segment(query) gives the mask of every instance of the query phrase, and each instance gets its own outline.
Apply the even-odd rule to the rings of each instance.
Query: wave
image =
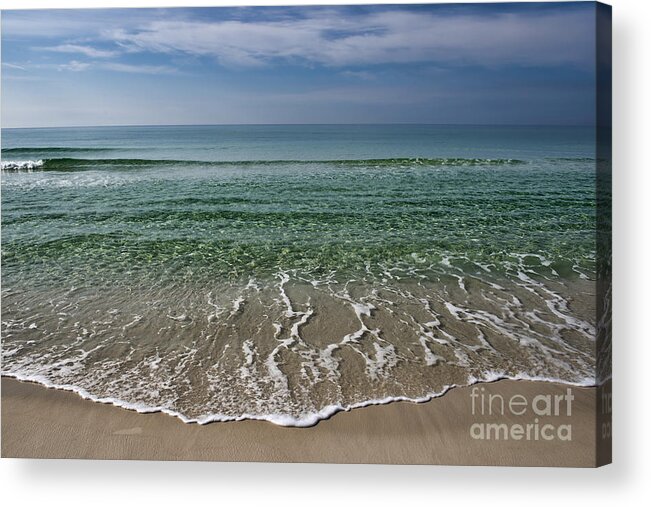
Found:
[[[371,399],[346,405],[338,404],[332,404],[297,418],[284,413],[252,414],[245,413],[238,416],[219,414],[210,414],[199,417],[189,417],[178,411],[160,406],[151,406],[144,403],[129,402],[118,398],[97,396],[92,394],[84,388],[70,384],[56,384],[49,381],[46,377],[39,375],[26,375],[19,373],[1,371],[1,375],[24,382],[32,382],[48,388],[74,392],[83,399],[99,403],[108,404],[143,414],[150,413],[163,413],[179,419],[184,423],[189,424],[194,423],[201,425],[217,422],[234,422],[248,420],[266,421],[278,426],[289,427],[313,427],[321,421],[330,418],[340,412],[348,412],[354,409],[378,405],[385,405],[396,402],[408,402],[421,404],[443,396],[453,389],[461,387],[468,387],[478,384],[495,382],[503,380],[541,382],[554,383],[576,387],[594,387],[598,385],[593,379],[588,378],[575,382],[551,377],[535,376],[526,374],[508,375],[496,372],[488,372],[481,378],[469,378],[467,384],[452,384],[444,386],[441,391],[427,393],[423,396],[414,398],[406,396],[390,396],[380,399]]]
[[[1,150],[2,154],[18,154],[47,152],[52,153],[84,153],[103,152],[112,151],[118,148],[72,147],[17,147],[13,148],[4,148]]]
[[[2,162],[2,170],[18,171],[38,168],[44,171],[71,171],[96,170],[105,168],[124,169],[176,166],[214,167],[227,166],[265,166],[288,165],[329,165],[351,167],[410,167],[421,166],[428,167],[451,166],[473,167],[478,166],[507,166],[524,164],[524,161],[516,159],[458,158],[417,158],[357,159],[307,160],[252,160],[230,161],[211,161],[172,159],[149,159],[127,158],[96,159],[76,158],[51,158],[37,161],[27,160],[15,160]]]
[[[44,165],[44,160],[21,160],[19,161],[4,161],[0,163],[2,171],[31,171],[35,169],[42,169]]]
[[[593,157],[552,157],[547,159],[551,161],[564,162],[595,162],[602,159],[595,158]]]
[[[283,426],[311,426],[343,410],[398,401],[425,402],[453,388],[502,378],[544,381],[580,386],[596,385],[591,356],[595,334],[591,324],[572,314],[564,297],[531,278],[523,268],[514,284],[497,285],[486,278],[458,276],[458,289],[450,286],[438,294],[418,284],[360,285],[340,291],[334,276],[314,278],[280,271],[274,284],[251,278],[247,284],[222,285],[218,293],[191,290],[190,300],[164,287],[164,294],[179,303],[153,310],[148,302],[162,293],[140,292],[117,304],[115,293],[104,289],[96,304],[77,286],[52,300],[47,294],[39,305],[19,314],[12,308],[25,308],[24,301],[34,301],[33,296],[3,294],[7,304],[1,374],[79,393],[82,397],[142,412],[164,412],[190,424],[251,419],[265,420]],[[54,330],[38,317],[46,306],[61,319]],[[320,329],[334,320],[344,323],[332,334],[310,331],[307,325]],[[517,296],[529,292],[536,302],[526,308]],[[113,306],[99,322],[96,311],[108,301]],[[384,319],[405,324],[397,334]],[[554,316],[547,320],[539,308],[545,308]],[[482,302],[472,303],[475,290]],[[299,285],[291,280],[306,280]]]

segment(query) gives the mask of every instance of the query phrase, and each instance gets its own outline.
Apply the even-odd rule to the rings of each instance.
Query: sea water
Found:
[[[77,391],[82,395],[142,411],[162,410],[188,421],[263,419],[286,425],[309,425],[342,409],[399,399],[426,400],[455,386],[503,378],[528,378],[586,385],[595,384],[595,238],[596,220],[594,128],[584,127],[383,125],[249,125],[245,126],[186,126],[2,129],[2,374]]]

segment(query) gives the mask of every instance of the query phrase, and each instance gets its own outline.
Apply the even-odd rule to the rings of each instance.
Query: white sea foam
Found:
[[[35,382],[50,388],[74,392],[84,399],[96,402],[109,404],[141,413],[155,413],[159,412],[179,418],[182,422],[203,425],[214,422],[221,422],[251,420],[260,420],[267,421],[280,426],[291,427],[310,427],[340,412],[347,412],[353,409],[377,405],[384,405],[395,402],[401,402],[424,403],[442,396],[454,388],[474,385],[480,383],[488,383],[500,380],[520,380],[557,383],[579,387],[592,387],[596,385],[594,378],[586,378],[580,381],[572,382],[555,378],[528,375],[524,373],[515,375],[505,375],[495,371],[487,371],[479,377],[470,376],[466,384],[461,385],[453,384],[444,386],[440,391],[428,393],[419,397],[395,396],[366,400],[346,405],[338,404],[330,404],[316,411],[304,414],[298,417],[280,413],[256,414],[243,414],[236,416],[220,414],[208,414],[193,418],[163,406],[151,406],[141,403],[135,403],[111,397],[99,397],[78,386],[64,384],[60,385],[50,382],[46,377],[38,375],[25,375],[9,372],[2,372],[3,376],[11,377],[23,381]]]
[[[229,318],[231,318],[235,315],[241,310],[242,306],[245,301],[244,297],[240,295],[236,298],[232,300],[232,307],[231,311],[229,315]]]
[[[0,162],[0,166],[2,171],[22,171],[31,172],[32,170],[39,169],[44,165],[44,160],[9,160]]]

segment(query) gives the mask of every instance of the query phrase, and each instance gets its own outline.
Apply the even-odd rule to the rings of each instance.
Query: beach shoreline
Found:
[[[160,412],[144,414],[103,403],[83,399],[76,394],[2,376],[2,457],[217,461],[475,465],[592,467],[597,465],[597,427],[599,388],[572,386],[550,382],[506,380],[454,388],[444,395],[423,403],[397,401],[384,405],[375,405],[338,413],[309,428],[285,427],[262,421],[217,422],[204,425],[182,423],[179,419]],[[565,399],[569,393],[572,407],[560,403],[560,413],[539,415],[533,412],[533,401],[539,396],[538,410],[545,410],[545,400]],[[522,403],[523,398],[529,405],[524,413]]]

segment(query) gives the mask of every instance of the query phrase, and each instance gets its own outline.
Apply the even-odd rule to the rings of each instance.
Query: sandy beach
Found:
[[[2,457],[173,460],[368,463],[417,464],[554,466],[591,467],[598,463],[596,454],[598,389],[571,387],[555,383],[504,380],[488,384],[453,389],[445,395],[426,403],[397,402],[387,405],[367,407],[336,415],[310,428],[291,428],[260,421],[221,422],[205,425],[185,424],[178,419],[161,413],[143,414],[83,399],[74,393],[46,388],[40,385],[2,377]],[[554,408],[554,404],[547,407],[545,400],[557,400],[558,415],[538,416],[531,411],[534,400],[542,395],[537,409]],[[554,439],[545,440],[539,430],[549,422],[545,435]],[[571,414],[566,414],[568,393],[571,399]],[[488,416],[488,400],[495,413]],[[527,424],[531,431],[527,440]],[[502,414],[502,399],[506,406]],[[569,427],[571,440],[567,440]]]

